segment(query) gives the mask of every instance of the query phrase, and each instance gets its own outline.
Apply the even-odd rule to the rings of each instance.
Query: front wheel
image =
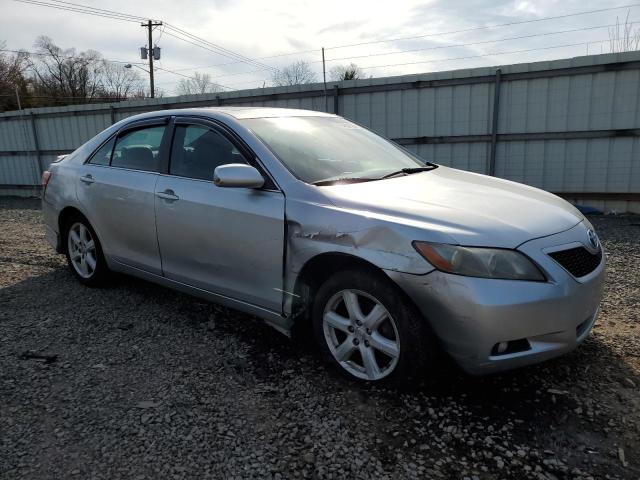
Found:
[[[423,319],[392,282],[380,273],[349,270],[335,274],[320,287],[314,300],[313,311],[314,332],[322,354],[327,361],[339,367],[340,371],[357,380],[376,382],[406,380],[420,374],[434,353],[435,342]]]
[[[108,277],[109,273],[100,243],[95,232],[87,220],[82,215],[74,215],[66,224],[66,255],[68,264],[71,271],[78,280],[82,283],[89,286],[98,286],[104,284]]]

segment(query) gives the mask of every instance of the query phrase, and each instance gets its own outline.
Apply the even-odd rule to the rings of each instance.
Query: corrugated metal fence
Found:
[[[578,202],[620,211],[640,211],[640,51],[534,63],[332,83],[324,90],[321,84],[261,89],[106,104],[45,108],[0,114],[0,194],[35,193],[41,172],[56,155],[69,152],[115,121],[143,111],[187,107],[226,105],[244,105],[301,108],[334,112],[354,120],[411,149],[427,160],[476,172],[492,174],[552,191]]]

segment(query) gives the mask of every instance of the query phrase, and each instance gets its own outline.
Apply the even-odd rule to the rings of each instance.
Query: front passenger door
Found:
[[[156,218],[163,273],[167,278],[278,312],[282,312],[282,275],[284,240],[284,195],[274,188],[253,189],[217,187],[213,182],[214,169],[219,165],[234,163],[247,163],[246,151],[221,128],[204,121],[177,119],[175,127],[168,174],[160,175],[156,188]]]

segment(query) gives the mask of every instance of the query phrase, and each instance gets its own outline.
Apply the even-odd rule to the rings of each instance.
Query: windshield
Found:
[[[355,181],[376,180],[399,170],[426,166],[425,164],[385,139],[359,126],[341,118],[333,117],[284,117],[247,119],[242,122],[254,132],[298,179],[308,183],[336,180]]]

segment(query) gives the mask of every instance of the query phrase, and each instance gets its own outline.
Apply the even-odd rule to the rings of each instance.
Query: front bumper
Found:
[[[466,277],[435,271],[425,275],[416,275],[387,271],[388,275],[412,298],[427,320],[444,348],[465,371],[472,374],[481,374],[505,370],[540,362],[566,353],[574,349],[585,339],[596,320],[604,283],[605,255],[595,271],[577,280],[546,254],[548,249],[571,248],[586,237],[586,226],[581,223],[568,231],[528,242],[517,248],[536,262],[546,274],[548,281],[540,282],[501,280]],[[529,346],[498,353],[495,347],[502,342],[513,342],[508,345]]]

